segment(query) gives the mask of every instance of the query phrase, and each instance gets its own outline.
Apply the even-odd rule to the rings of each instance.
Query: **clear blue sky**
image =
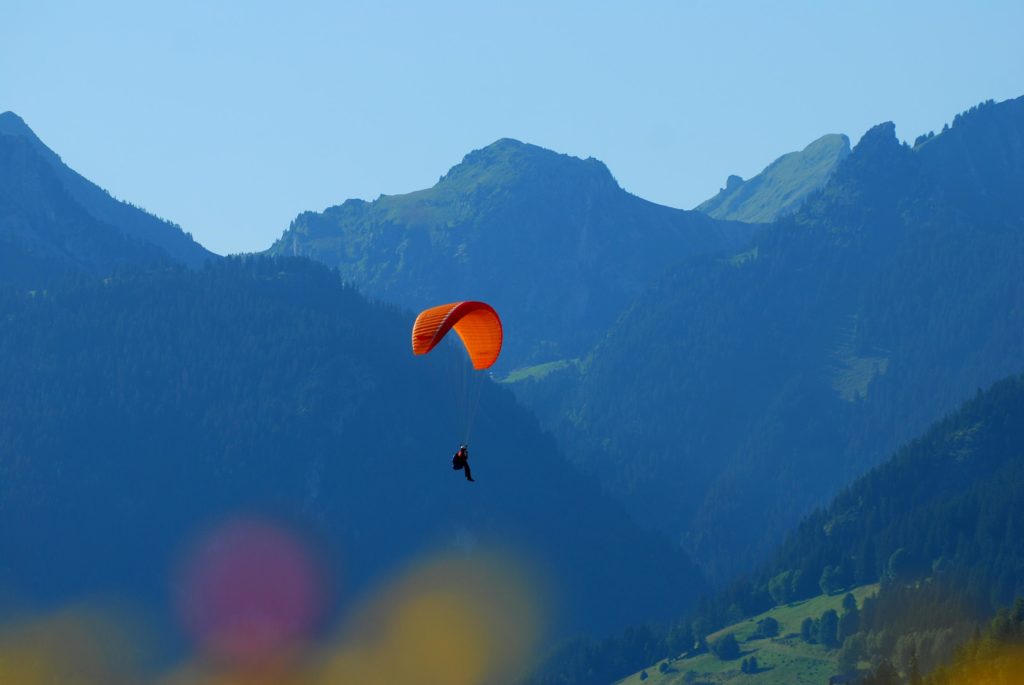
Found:
[[[986,98],[1001,100],[1024,94],[1024,4],[1021,0],[965,2],[733,2],[471,1],[175,2],[4,0],[0,8],[0,110],[14,110],[71,166],[112,193],[180,224],[217,253],[268,248],[300,210],[319,210],[355,196],[367,199],[429,187],[467,152],[508,136],[574,155],[602,159],[628,191],[661,204],[689,208],[715,193],[730,172],[749,177],[776,157],[828,132],[847,133],[854,142],[873,124],[892,119],[904,140],[940,127],[955,114]]]

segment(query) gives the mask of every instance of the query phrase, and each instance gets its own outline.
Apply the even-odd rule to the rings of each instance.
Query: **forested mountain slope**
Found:
[[[914,148],[897,142],[892,123],[869,130],[826,187],[808,199],[801,211],[758,235],[751,248],[728,259],[695,259],[675,270],[643,294],[580,368],[569,368],[518,390],[557,430],[573,459],[601,477],[641,520],[678,535],[717,578],[723,578],[765,555],[798,518],[981,387],[1024,368],[1024,183],[1024,98],[972,109],[941,134],[922,138]]]
[[[576,357],[594,344],[621,311],[664,269],[690,255],[720,251],[738,245],[755,230],[751,226],[718,222],[702,214],[673,209],[647,202],[622,190],[604,164],[594,159],[581,160],[506,138],[469,154],[432,188],[404,195],[382,196],[371,203],[353,199],[319,213],[303,212],[269,251],[275,255],[306,255],[334,267],[368,294],[414,309],[462,299],[483,299],[494,305],[502,315],[507,331],[507,346],[500,369]]]
[[[0,558],[0,593],[44,605],[104,593],[157,605],[168,600],[168,576],[182,544],[212,523],[239,513],[262,513],[301,525],[339,561],[346,597],[424,550],[500,546],[510,548],[549,581],[551,610],[561,627],[603,632],[631,622],[669,616],[687,606],[704,585],[693,564],[658,535],[641,532],[596,484],[576,473],[508,392],[486,382],[473,441],[474,484],[451,471],[450,456],[457,443],[445,350],[414,358],[408,346],[412,315],[370,303],[322,265],[299,259],[234,258],[194,271],[176,266],[100,279],[82,277],[39,293],[0,288],[0,514],[0,549],[19,551]]]
[[[1024,375],[1002,380],[977,395],[896,451],[891,458],[851,483],[826,506],[806,516],[764,565],[661,631],[648,626],[633,627],[611,640],[570,644],[550,660],[531,682],[610,682],[642,667],[657,675],[659,662],[669,659],[672,668],[651,682],[680,682],[685,670],[730,671],[728,678],[711,678],[715,683],[742,677],[736,659],[719,662],[694,644],[733,631],[742,642],[744,655],[755,653],[765,672],[759,682],[772,682],[782,669],[775,647],[790,651],[807,648],[809,661],[831,660],[837,672],[861,669],[893,674],[896,679],[876,682],[896,685],[907,682],[913,668],[924,674],[952,660],[959,648],[995,613],[1024,594],[1024,414]],[[795,614],[818,620],[824,602],[836,603],[851,589],[859,597],[859,612],[840,611],[838,631],[821,640],[821,626],[809,625],[806,633],[790,621],[769,650],[751,638],[763,611],[783,622]],[[815,669],[793,664],[804,674]]]
[[[157,218],[127,203],[118,200],[65,165],[60,157],[42,143],[21,118],[12,112],[3,112],[0,116],[0,239],[4,243],[3,266],[32,275],[35,264],[44,271],[38,277],[71,269],[108,273],[111,265],[135,265],[152,263],[154,256],[195,267],[215,256],[197,243],[177,226]],[[0,273],[0,278],[13,281]]]
[[[0,135],[0,283],[36,287],[70,272],[79,270],[106,275],[127,264],[145,264],[167,259],[166,253],[156,247],[128,238],[112,227],[96,220],[69,196],[50,166],[46,164],[28,142],[19,137]]]
[[[991,616],[1024,595],[1024,473],[1024,375],[994,384],[899,450],[891,459],[859,478],[822,509],[805,518],[774,555],[747,596],[734,595],[728,600],[752,611],[769,604],[784,603],[843,588],[881,581],[880,596],[864,605],[856,633],[848,633],[845,644],[836,644],[847,663],[866,662],[881,675],[891,667],[909,680],[911,672],[926,673],[952,660],[958,648]]]
[[[833,587],[874,582],[887,576],[909,579],[933,576],[941,578],[946,591],[970,600],[970,604],[990,613],[1024,595],[1024,507],[1024,377],[1020,376],[995,384],[896,453],[894,457],[845,488],[828,506],[809,515],[779,550],[761,581],[766,592],[770,579],[782,573],[800,574],[800,594],[815,594],[823,574],[830,576]]]

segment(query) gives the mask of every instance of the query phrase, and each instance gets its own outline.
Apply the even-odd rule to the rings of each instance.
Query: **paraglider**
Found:
[[[425,354],[434,349],[450,330],[454,329],[462,341],[476,370],[483,370],[489,368],[496,362],[501,350],[503,333],[500,319],[494,309],[486,303],[474,301],[464,301],[433,307],[422,312],[417,316],[412,333],[412,343],[413,353],[417,355]]]
[[[468,461],[469,457],[468,452],[468,447],[466,444],[462,444],[459,449],[454,455],[452,460],[453,470],[464,470],[466,479],[471,482],[475,482],[471,474],[471,470]]]
[[[457,393],[459,412],[464,431],[463,441],[452,460],[454,470],[463,470],[468,481],[474,482],[468,462],[468,440],[485,374],[479,373],[489,368],[496,362],[501,350],[503,335],[501,320],[493,307],[481,301],[463,301],[436,306],[422,311],[416,318],[412,331],[412,350],[415,355],[427,354],[439,344],[450,331],[454,330],[468,354],[474,372],[470,372],[464,363],[459,366],[463,382],[451,384],[456,388],[461,387],[461,394]]]

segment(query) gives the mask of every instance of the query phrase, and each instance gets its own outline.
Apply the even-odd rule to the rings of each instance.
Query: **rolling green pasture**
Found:
[[[729,626],[707,636],[710,643],[730,632],[734,634],[742,649],[742,655],[735,660],[723,661],[709,653],[687,658],[672,659],[654,664],[644,669],[648,677],[642,680],[641,671],[619,681],[618,685],[674,685],[707,683],[737,685],[823,685],[836,671],[836,651],[802,641],[799,636],[801,624],[805,617],[817,618],[830,608],[842,613],[842,600],[846,593],[842,592],[832,595],[824,595],[778,607],[739,623]],[[757,622],[769,616],[779,621],[779,635],[773,638],[749,639],[757,631]],[[860,606],[866,597],[877,593],[878,584],[851,589]],[[759,669],[757,673],[746,674],[741,672],[741,661],[749,657],[756,657]],[[667,663],[669,671],[662,673],[659,668],[662,663]]]

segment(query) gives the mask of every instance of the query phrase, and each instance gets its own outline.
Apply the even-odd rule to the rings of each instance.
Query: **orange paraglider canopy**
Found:
[[[494,364],[498,357],[502,346],[502,324],[496,312],[489,304],[476,301],[465,301],[436,306],[421,312],[417,317],[412,330],[412,346],[414,355],[425,354],[431,351],[453,327],[461,339],[469,355],[474,368],[480,370],[488,368]]]

